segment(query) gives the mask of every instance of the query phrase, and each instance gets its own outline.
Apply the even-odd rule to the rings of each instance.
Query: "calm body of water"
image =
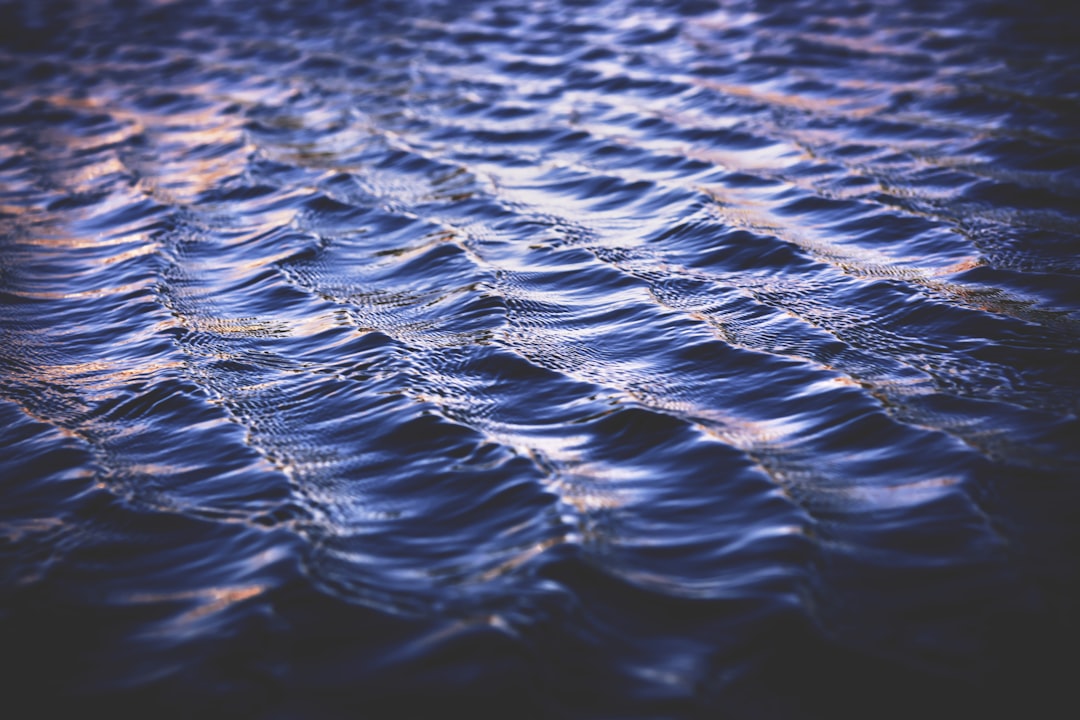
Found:
[[[30,2],[0,3],[0,635],[7,663],[5,696],[126,712],[247,717],[435,717],[461,709],[507,717],[678,718],[961,717],[1014,702],[1029,715],[1073,680],[1052,653],[1076,650],[1080,593],[1080,22],[1040,2],[367,2]]]

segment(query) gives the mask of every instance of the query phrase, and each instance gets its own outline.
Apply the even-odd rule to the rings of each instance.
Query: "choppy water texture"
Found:
[[[511,717],[872,717],[1033,707],[1066,691],[1073,672],[1052,653],[1075,650],[1080,572],[1080,374],[1080,25],[1034,2],[414,3],[408,2],[7,2],[0,11],[0,413],[2,448],[1,618],[8,687],[40,703],[264,717],[380,717],[468,709]]]

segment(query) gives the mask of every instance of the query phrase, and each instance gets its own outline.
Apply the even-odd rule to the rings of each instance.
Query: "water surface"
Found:
[[[1080,426],[1080,55],[1077,18],[1030,2],[342,2],[116,1],[0,5],[0,638],[14,667],[5,680],[48,709],[54,701],[122,711],[272,717],[396,717],[463,709],[509,717],[766,718],[862,717],[1035,708],[1065,692],[1069,673],[1052,659],[1077,641]]]

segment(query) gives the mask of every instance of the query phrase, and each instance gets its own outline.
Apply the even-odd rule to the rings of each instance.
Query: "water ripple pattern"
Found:
[[[35,703],[74,702],[124,712],[226,713],[257,717],[406,717],[455,707],[504,717],[785,718],[912,716],[933,707],[967,713],[1015,701],[1024,715],[1069,680],[1049,658],[1080,640],[1080,476],[1080,58],[1077,15],[1040,2],[705,2],[234,2],[230,0],[35,2],[0,2],[0,640],[18,666],[11,686],[38,689]]]

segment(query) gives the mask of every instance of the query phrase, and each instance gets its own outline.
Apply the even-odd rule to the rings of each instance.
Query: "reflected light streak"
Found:
[[[195,601],[197,606],[176,617],[173,622],[178,625],[185,625],[222,611],[233,605],[262,594],[268,589],[266,585],[248,585],[244,586],[213,588],[208,588],[186,591],[159,593],[139,593],[128,596],[128,602],[143,604],[153,604]]]

